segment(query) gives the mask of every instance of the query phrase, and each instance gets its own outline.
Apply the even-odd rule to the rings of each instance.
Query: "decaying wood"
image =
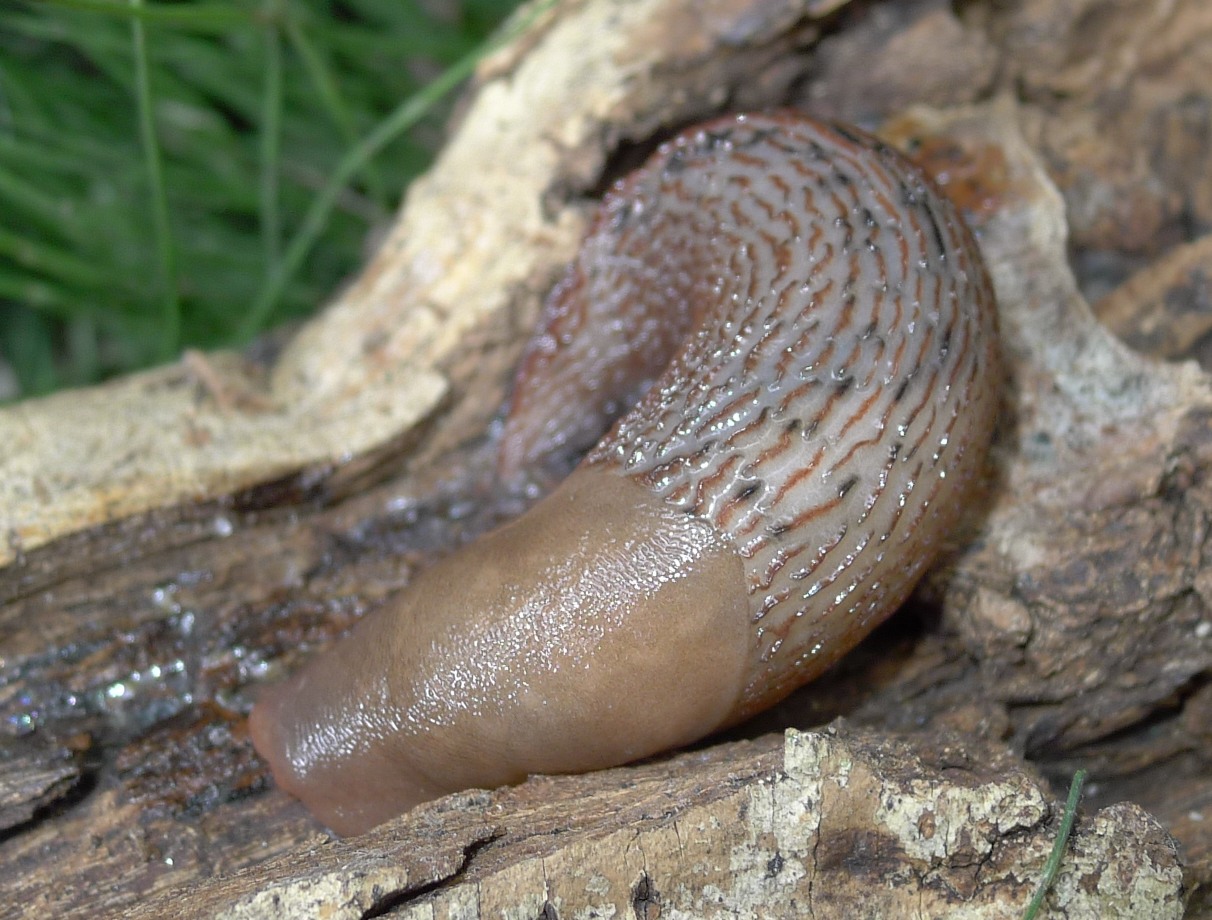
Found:
[[[1094,305],[1096,315],[1121,339],[1138,351],[1160,359],[1196,359],[1205,367],[1212,366],[1212,236],[1206,236],[1177,247],[1162,258],[1142,269]]]
[[[0,914],[208,913],[239,904],[243,916],[278,916],[274,896],[353,916],[475,906],[566,917],[595,903],[650,917],[661,911],[763,913],[768,898],[810,896],[819,916],[841,902],[887,916],[915,909],[1012,917],[1029,895],[1055,824],[1055,808],[1021,758],[1061,787],[1079,765],[1092,769],[1088,806],[1052,905],[1072,916],[1177,916],[1181,891],[1206,916],[1212,877],[1212,379],[1194,364],[1164,364],[1130,351],[1095,321],[1085,297],[1104,296],[1127,325],[1153,329],[1172,289],[1196,286],[1212,216],[1212,12],[1202,0],[1166,4],[813,0],[565,0],[521,40],[485,62],[438,163],[411,191],[391,234],[364,273],[282,349],[206,357],[109,385],[0,410],[0,770]],[[332,638],[430,559],[524,503],[493,492],[490,424],[542,295],[575,247],[596,194],[669,130],[724,109],[792,105],[874,126],[930,169],[973,222],[997,286],[1010,377],[984,493],[918,602],[825,679],[746,730],[752,735],[844,716],[869,732],[791,736],[782,773],[782,734],[643,766],[447,799],[364,839],[335,844],[268,780],[242,721],[257,686]],[[1163,830],[1121,798],[1143,805],[1180,842],[1182,878]],[[990,816],[990,789],[1018,804],[1001,823]],[[918,809],[908,832],[878,808]]]
[[[0,834],[32,819],[39,809],[59,800],[71,792],[79,781],[82,772],[71,750],[60,747],[45,747],[35,738],[13,739],[0,748]]]
[[[139,918],[206,917],[255,918],[271,913],[356,918],[388,908],[401,918],[634,916],[785,917],[1020,916],[1034,892],[1059,820],[1046,792],[1004,752],[947,735],[918,736],[912,744],[842,728],[826,731],[727,745],[653,764],[591,776],[535,779],[512,791],[452,796],[355,840],[301,849],[251,872],[154,900],[131,916]],[[1082,819],[1071,841],[1071,858],[1046,903],[1053,917],[1180,917],[1180,867],[1161,827],[1135,805],[1124,804]]]

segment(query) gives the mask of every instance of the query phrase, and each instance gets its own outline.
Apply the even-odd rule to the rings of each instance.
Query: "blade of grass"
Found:
[[[32,279],[27,276],[13,277],[0,272],[0,307],[5,299],[32,309],[23,312],[41,311],[62,319],[70,319],[79,315],[78,298],[74,292],[68,292],[46,281]]]
[[[265,270],[267,277],[273,274],[280,260],[281,244],[281,219],[279,203],[282,109],[283,105],[282,76],[281,32],[276,23],[272,21],[265,26],[266,56],[262,114],[260,128],[260,216],[265,258]]]
[[[126,163],[112,147],[94,142],[86,137],[65,137],[36,129],[31,131],[26,127],[20,136],[0,134],[0,158],[22,171],[21,175],[28,175],[28,171],[36,168],[61,173],[69,173],[76,177],[87,176],[99,167],[107,171],[121,168]]]
[[[98,375],[102,363],[99,344],[100,332],[95,321],[88,317],[79,317],[66,325],[65,345],[69,359],[64,363],[65,367],[61,372],[66,378],[67,385],[76,386]]]
[[[402,57],[419,56],[446,63],[452,63],[464,54],[472,51],[477,43],[458,30],[437,21],[439,16],[427,11],[423,2],[401,2],[397,0],[349,0],[357,8],[362,23],[359,27],[338,29],[333,36],[325,35],[325,40],[344,53],[389,54],[396,62]],[[393,37],[389,45],[383,40],[389,35]],[[487,34],[487,28],[480,34]]]
[[[1024,920],[1035,920],[1046,896],[1054,883],[1062,861],[1072,829],[1087,771],[1083,769],[1077,771],[1072,780],[1062,820],[1051,852],[1045,865],[1039,886],[1023,915]]]
[[[133,9],[121,0],[41,0],[46,5],[113,16],[124,20],[134,18],[140,21],[211,32],[224,32],[234,27],[246,26],[254,20],[252,14],[227,3],[200,3],[142,6]]]
[[[281,262],[253,303],[236,334],[238,341],[248,341],[261,329],[274,310],[286,285],[299,268],[318,240],[335,202],[349,180],[383,147],[414,125],[442,98],[473,73],[479,61],[529,28],[555,0],[536,2],[524,15],[517,16],[475,50],[448,68],[423,89],[406,100],[374,129],[362,142],[343,157],[329,180],[316,196],[288,247]]]
[[[296,16],[288,15],[284,24],[289,41],[315,88],[321,105],[328,113],[349,148],[357,144],[356,127],[348,106],[340,93],[328,67],[325,63]],[[378,172],[371,163],[367,163],[360,173],[370,196],[386,214],[390,209],[390,204],[385,186]]]
[[[14,211],[19,212],[23,220],[38,224],[43,230],[58,230],[68,208],[64,208],[65,202],[59,196],[44,193],[12,172],[4,168],[4,161],[0,158],[0,201],[6,201],[7,218],[11,220]]]
[[[0,302],[0,349],[20,381],[25,393],[47,393],[58,387],[61,382],[54,362],[53,329],[49,320],[46,316],[29,312],[13,310]]]
[[[134,55],[140,132],[151,195],[157,252],[163,286],[163,330],[160,352],[165,361],[175,356],[180,344],[181,313],[177,282],[175,248],[168,216],[167,197],[164,185],[160,151],[155,132],[146,43],[143,21],[136,16],[131,18],[131,30]],[[129,0],[131,8],[137,10],[142,8],[144,0]]]
[[[326,34],[324,40],[334,51],[346,57],[378,58],[394,61],[414,55],[440,62],[455,62],[462,56],[474,50],[477,44],[473,41],[439,31],[431,35],[403,33],[403,38],[396,38],[394,31],[377,30],[361,26],[334,29],[331,35]]]
[[[33,272],[48,275],[56,279],[84,285],[100,285],[106,283],[109,275],[89,262],[70,253],[23,234],[17,233],[0,226],[0,254],[9,257],[15,264]]]

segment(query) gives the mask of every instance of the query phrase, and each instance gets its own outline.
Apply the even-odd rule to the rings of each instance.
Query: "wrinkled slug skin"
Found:
[[[982,463],[997,405],[996,319],[991,287],[975,244],[950,204],[905,159],[864,133],[789,113],[725,117],[680,134],[608,195],[576,260],[547,303],[541,329],[524,356],[502,442],[501,468],[508,477],[553,451],[585,449],[634,400],[564,484],[521,518],[434,566],[336,646],[257,704],[251,720],[254,741],[280,781],[338,833],[358,833],[422,801],[457,789],[514,782],[529,774],[602,768],[674,747],[744,718],[818,675],[898,606],[933,559]]]

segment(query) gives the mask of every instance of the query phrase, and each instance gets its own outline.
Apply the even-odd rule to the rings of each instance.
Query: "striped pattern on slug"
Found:
[[[524,358],[503,443],[503,468],[510,473],[551,449],[586,447],[623,405],[637,401],[585,458],[586,466],[615,470],[722,532],[743,560],[752,616],[752,668],[732,721],[737,721],[819,674],[902,602],[935,554],[984,455],[996,406],[996,319],[992,289],[975,244],[950,203],[904,158],[868,134],[786,113],[726,117],[691,130],[669,142],[609,194],[581,251],[547,305],[542,328]]]
[[[589,447],[623,405],[638,399],[563,483],[523,515],[435,563],[357,624],[351,635],[262,696],[250,716],[250,734],[279,782],[339,833],[358,833],[425,800],[459,789],[516,782],[531,774],[581,771],[619,764],[688,743],[777,699],[822,671],[900,603],[935,554],[981,461],[996,404],[995,305],[976,247],[953,210],[909,163],[868,136],[786,113],[721,119],[680,135],[608,195],[578,257],[549,300],[541,330],[525,356],[502,440],[502,471],[508,476],[552,450]]]

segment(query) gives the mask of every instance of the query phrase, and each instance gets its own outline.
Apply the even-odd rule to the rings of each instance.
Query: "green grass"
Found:
[[[443,104],[517,0],[449,0],[424,5],[446,11],[442,17],[429,16],[415,0],[207,0],[9,0],[0,12],[0,355],[16,375],[20,396],[43,393],[171,359],[184,347],[242,345],[266,327],[312,312],[362,262],[367,238],[389,221],[407,182],[428,164],[440,137]]]
[[[1068,796],[1051,852],[1046,862],[1036,892],[1023,913],[1023,920],[1036,920],[1044,902],[1055,881],[1065,854],[1080,802],[1082,789],[1088,772],[1084,769],[1080,769],[1073,775]]]

